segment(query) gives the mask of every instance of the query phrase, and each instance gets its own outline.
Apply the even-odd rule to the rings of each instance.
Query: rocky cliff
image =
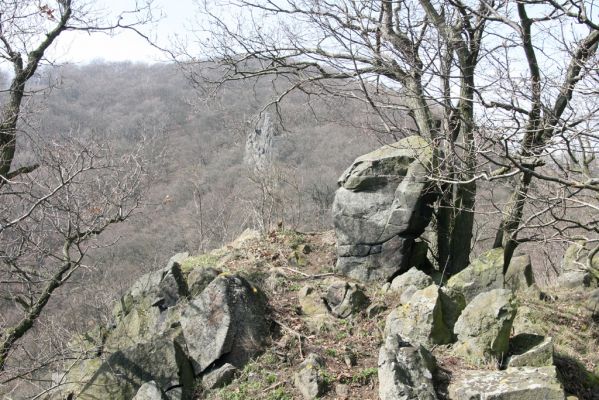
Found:
[[[115,305],[111,323],[71,339],[69,357],[52,375],[44,396],[50,399],[137,399],[160,400],[221,399],[225,400],[265,398],[271,400],[329,398],[399,400],[543,399],[548,400],[599,399],[599,295],[594,264],[579,261],[593,256],[584,244],[575,244],[565,253],[560,286],[540,289],[535,282],[530,256],[514,256],[504,277],[502,248],[481,253],[468,267],[448,279],[435,270],[425,242],[416,241],[429,223],[432,194],[426,183],[426,170],[431,157],[427,142],[411,137],[359,158],[341,177],[333,211],[336,232],[307,233],[279,230],[262,235],[248,230],[232,244],[202,255],[176,254],[164,267],[140,277]]]
[[[197,257],[179,253],[163,268],[140,278],[115,305],[113,323],[72,338],[71,349],[78,356],[53,373],[53,389],[47,398],[108,399],[327,399],[462,399],[483,398],[506,399],[564,399],[566,394],[576,394],[581,400],[599,397],[596,348],[599,332],[591,310],[592,290],[539,289],[526,279],[526,268],[522,268],[522,283],[514,292],[495,287],[492,269],[501,268],[488,253],[471,265],[461,278],[439,287],[425,272],[412,269],[387,284],[358,282],[336,274],[333,232],[303,234],[289,231],[274,231],[263,237],[250,231],[228,246]],[[473,295],[470,281],[479,282],[479,294]]]

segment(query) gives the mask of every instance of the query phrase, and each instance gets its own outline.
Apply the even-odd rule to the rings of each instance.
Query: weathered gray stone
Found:
[[[163,391],[158,387],[154,381],[150,381],[145,383],[140,387],[135,396],[132,400],[167,400],[167,398]]]
[[[336,192],[333,208],[333,219],[336,231],[338,255],[337,269],[344,275],[363,281],[384,281],[409,268],[414,241],[429,223],[432,210],[429,205],[434,200],[435,196],[426,177],[432,158],[432,147],[423,137],[411,136],[391,145],[386,146],[357,158],[339,179],[340,188]]]
[[[546,325],[544,321],[539,321],[537,316],[530,307],[526,306],[519,306],[515,317],[512,326],[512,333],[514,336],[522,334],[532,334],[540,336],[544,336],[546,333]]]
[[[405,305],[416,291],[423,289],[433,284],[432,278],[423,272],[414,267],[413,267],[406,272],[398,276],[391,281],[390,291],[399,294],[401,303]]]
[[[413,346],[403,341],[399,335],[393,334],[387,336],[384,344],[379,351],[378,369],[379,385],[379,399],[384,400],[436,400],[432,374],[435,368],[435,361],[432,355],[421,345]]]
[[[530,334],[521,334],[513,337],[510,342],[510,350],[511,356],[509,357],[507,365],[510,367],[524,367],[522,366],[536,367],[549,366],[553,365],[553,355],[554,349],[552,337],[546,337]]]
[[[528,288],[535,283],[530,255],[521,255],[512,257],[505,276],[505,280],[506,288],[509,288],[513,290],[520,290]]]
[[[191,297],[196,297],[222,272],[214,268],[207,266],[200,266],[192,269],[189,273],[187,280],[189,291]]]
[[[108,333],[103,345],[104,351],[113,352],[143,343],[149,342],[160,336],[165,336],[176,337],[180,332],[180,319],[181,313],[187,303],[183,301],[176,305],[165,309],[155,306],[150,305],[149,300],[146,298],[135,304],[128,314],[123,317],[118,323],[113,330]]]
[[[531,367],[511,368],[503,371],[471,370],[462,371],[455,380],[450,383],[448,390],[450,399],[455,400],[557,400],[564,400],[565,396],[564,390],[558,380],[555,367],[549,366],[538,368]]]
[[[335,393],[337,398],[341,400],[344,400],[349,398],[350,394],[350,386],[346,384],[336,384],[335,387]]]
[[[332,314],[340,318],[346,318],[355,313],[359,312],[368,306],[370,302],[364,292],[363,288],[356,284],[343,281],[337,281],[330,285],[325,298],[326,302],[330,309]]]
[[[495,289],[488,292],[482,293],[475,297],[462,312],[455,325],[454,330],[459,340],[453,347],[454,352],[475,364],[484,363],[494,358],[501,360],[508,351],[510,331],[516,312],[515,300],[511,291],[503,289]]]
[[[571,289],[590,287],[592,282],[592,275],[587,271],[580,271],[569,271],[564,273],[559,276],[557,282],[558,286]]]
[[[387,306],[386,306],[382,304],[374,303],[369,306],[366,310],[366,314],[367,318],[373,318],[385,311],[387,310]]]
[[[181,269],[181,265],[176,261],[182,258],[185,253],[180,253],[172,258],[168,263],[167,267],[161,269],[144,275],[137,280],[115,306],[113,313],[117,319],[123,318],[138,304],[144,302],[149,302],[149,304],[158,307],[162,310],[174,306],[180,298],[189,296],[189,292],[187,283]]]
[[[302,313],[308,326],[312,331],[317,332],[323,329],[333,326],[334,322],[334,318],[330,313],[325,301],[318,291],[317,292],[313,286],[305,286],[298,292],[298,299]]]
[[[458,302],[464,305],[468,304],[471,300],[479,294],[494,289],[503,288],[503,248],[496,248],[484,253],[476,259],[466,268],[449,279],[447,283],[448,295]],[[529,255],[513,257],[506,273],[506,285],[513,290],[524,289],[530,286],[534,283],[531,264]]]
[[[222,366],[208,370],[202,375],[202,385],[204,388],[209,390],[219,388],[227,385],[232,382],[238,370],[232,365],[228,363],[222,364]]]
[[[585,302],[585,308],[589,311],[590,311],[592,317],[598,317],[599,315],[599,289],[595,289],[590,293],[588,298]]]
[[[439,287],[433,284],[424,289],[416,291],[410,300],[406,304],[402,304],[389,314],[386,321],[385,332],[386,335],[397,334],[414,344],[418,344],[429,345],[450,343],[453,340],[452,329],[455,319],[452,320],[447,317],[457,318],[457,315],[449,313],[444,316],[444,310],[450,307],[444,307],[444,303],[450,303],[451,301],[440,289]]]
[[[300,364],[299,369],[294,375],[294,384],[306,400],[312,400],[323,394],[325,389],[325,384],[323,372],[324,362],[320,356],[312,353],[308,355],[304,361]]]
[[[106,360],[88,364],[89,370],[81,375],[89,377],[79,390],[73,391],[77,399],[86,400],[108,399],[121,400],[127,400],[132,398],[143,384],[150,381],[154,381],[157,387],[164,391],[175,386],[182,386],[180,399],[191,399],[194,385],[194,376],[191,364],[186,356],[179,339],[175,339],[168,337],[159,337],[152,341],[112,353]]]
[[[227,362],[238,367],[242,365],[260,349],[266,337],[268,330],[268,325],[266,319],[266,301],[263,294],[241,277],[221,275],[210,283],[198,297],[190,302],[183,312],[181,318],[181,325],[190,356],[193,362],[196,374],[200,374],[215,361]]]

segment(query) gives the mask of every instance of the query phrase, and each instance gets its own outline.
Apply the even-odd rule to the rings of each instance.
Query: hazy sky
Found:
[[[133,32],[124,31],[112,37],[101,33],[90,35],[83,32],[68,32],[60,36],[53,51],[53,58],[61,62],[85,63],[94,60],[117,61],[136,61],[153,62],[162,60],[166,57]],[[156,17],[160,17],[158,22],[141,28],[145,34],[157,39],[158,45],[167,46],[175,36],[184,37],[191,24],[195,8],[192,0],[154,0],[154,13]],[[92,2],[95,10],[106,10],[116,16],[122,11],[135,9],[135,0],[97,0]]]

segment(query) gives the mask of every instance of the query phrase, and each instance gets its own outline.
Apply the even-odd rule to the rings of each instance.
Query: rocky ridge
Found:
[[[536,378],[548,385],[542,386],[549,396],[577,394],[579,399],[597,399],[599,384],[596,376],[599,357],[591,352],[580,354],[584,342],[597,342],[597,328],[588,317],[585,299],[593,299],[589,291],[576,291],[567,297],[560,288],[552,289],[550,299],[533,286],[516,294],[517,311],[507,335],[497,330],[508,343],[499,346],[502,357],[479,359],[459,350],[459,344],[477,336],[471,330],[464,332],[456,321],[468,315],[457,307],[439,307],[445,332],[425,323],[419,329],[431,331],[424,337],[406,332],[392,332],[389,316],[397,311],[430,298],[437,302],[440,296],[418,296],[419,291],[444,294],[444,290],[431,283],[408,298],[390,288],[385,291],[379,283],[358,283],[335,273],[334,234],[330,232],[303,234],[290,231],[276,231],[262,237],[254,233],[231,245],[200,256],[179,255],[158,273],[142,277],[115,306],[114,325],[95,329],[85,335],[75,336],[71,342],[73,350],[78,349],[82,360],[65,374],[54,373],[55,383],[62,383],[58,392],[48,398],[64,398],[73,392],[77,398],[144,399],[242,399],[261,398],[276,400],[311,398],[336,399],[369,399],[414,398],[463,399],[474,394],[462,388],[471,387],[495,393],[499,390],[492,382],[507,381],[512,388]],[[199,294],[179,297],[167,308],[166,294],[179,292],[175,270],[180,272],[189,291],[194,284]],[[214,325],[205,328],[203,323],[191,329],[200,311],[209,309]],[[508,359],[516,359],[527,353],[529,358],[506,369]],[[259,338],[254,347],[236,346],[247,342],[244,337]],[[487,342],[489,349],[497,348],[492,339],[478,338],[474,342]],[[342,308],[343,318],[332,310],[342,304],[354,305]],[[228,292],[244,302],[226,302]],[[484,387],[472,385],[473,380],[490,383]],[[489,293],[504,296],[502,289],[493,289]],[[446,344],[435,344],[438,333]],[[202,336],[213,338],[200,346]],[[226,330],[231,324],[245,329]],[[509,319],[511,313],[496,312]],[[403,382],[421,382],[410,387]],[[203,305],[209,298],[212,309]],[[192,339],[188,330],[200,337]],[[243,313],[234,310],[242,304]]]
[[[342,176],[333,214],[336,232],[306,233],[278,230],[264,236],[249,230],[228,246],[197,257],[185,253],[174,255],[165,267],[140,277],[115,305],[111,323],[72,338],[70,346],[73,356],[53,372],[45,399],[238,399],[265,398],[271,400],[330,398],[395,399],[565,399],[599,399],[597,294],[594,263],[580,263],[585,244],[574,244],[564,257],[562,287],[540,289],[535,285],[529,256],[514,257],[503,280],[500,248],[480,254],[466,269],[448,279],[433,268],[425,242],[417,240],[428,223],[430,194],[425,179],[427,164],[426,142],[411,137],[361,157]]]

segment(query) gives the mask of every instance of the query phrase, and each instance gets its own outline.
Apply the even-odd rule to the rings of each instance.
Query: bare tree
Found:
[[[71,135],[64,133],[41,136],[22,117],[25,99],[40,89],[40,85],[31,83],[42,65],[52,63],[48,56],[49,49],[63,33],[68,31],[111,32],[117,29],[134,30],[143,36],[137,27],[151,20],[150,3],[138,4],[135,10],[122,13],[113,24],[105,16],[92,12],[87,3],[74,0],[57,0],[44,3],[31,0],[0,0],[0,63],[10,65],[13,71],[9,86],[3,95],[0,110],[0,299],[4,313],[0,325],[0,373],[4,373],[11,355],[17,352],[18,344],[32,329],[51,299],[53,293],[67,282],[77,270],[85,267],[86,256],[95,244],[94,239],[114,224],[125,221],[140,204],[145,173],[140,148],[126,154],[95,143],[93,137],[84,137],[76,132]]]
[[[186,64],[195,81],[200,81],[202,71],[211,70],[205,78],[212,81],[217,89],[227,81],[274,76],[279,93],[271,102],[278,104],[291,92],[298,91],[317,96],[350,97],[369,107],[378,120],[372,129],[388,133],[392,137],[418,134],[430,140],[436,150],[430,179],[437,183],[441,194],[436,206],[437,256],[440,267],[451,274],[459,271],[469,263],[475,218],[484,217],[476,211],[477,184],[481,179],[507,182],[514,190],[509,202],[493,205],[503,216],[494,244],[505,248],[504,264],[508,265],[516,246],[524,241],[547,239],[546,229],[563,229],[556,212],[583,191],[599,192],[597,179],[589,175],[597,148],[597,136],[593,130],[597,122],[597,45],[599,33],[591,12],[596,6],[593,1],[525,1],[399,0],[326,2],[319,0],[239,0],[223,2],[206,0],[198,4],[211,26],[198,32],[199,38],[211,37],[198,44],[204,58],[191,56],[195,63]],[[556,196],[550,201],[531,188],[535,179],[550,185]],[[210,66],[218,65],[224,71],[216,80]],[[407,125],[401,115],[410,115],[412,123]],[[536,203],[527,214],[525,205]],[[529,229],[533,235],[517,234]],[[554,237],[567,238],[562,232]],[[194,70],[197,63],[205,67]]]
[[[36,168],[35,164],[21,167],[11,171],[17,143],[17,126],[21,112],[23,99],[28,95],[27,84],[47,59],[48,50],[65,31],[109,32],[118,29],[130,29],[142,34],[136,27],[151,20],[150,3],[141,4],[133,11],[123,12],[113,24],[93,15],[86,2],[75,0],[58,0],[42,3],[32,0],[1,0],[0,5],[0,61],[13,67],[13,74],[7,96],[1,107],[0,116],[0,185],[22,173],[26,173]],[[127,22],[134,13],[133,22]]]

